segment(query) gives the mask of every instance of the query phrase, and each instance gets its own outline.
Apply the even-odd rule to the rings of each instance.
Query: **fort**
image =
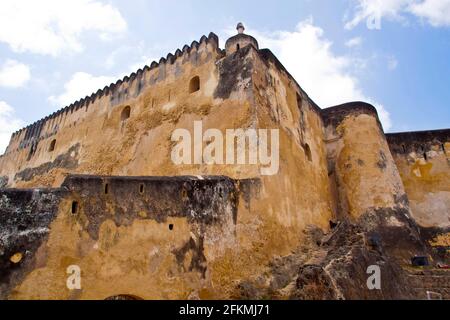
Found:
[[[450,298],[449,262],[450,228],[450,129],[431,131],[385,134],[374,107],[362,101],[325,108],[318,107],[269,49],[260,49],[256,39],[244,33],[243,25],[238,25],[238,34],[226,40],[225,49],[220,49],[218,36],[211,33],[122,79],[14,133],[0,163],[0,299],[399,299],[426,298],[429,290],[446,299]],[[193,137],[195,121],[201,121],[204,130],[262,129],[279,131],[279,171],[271,176],[261,174],[262,165],[257,163],[210,165],[203,163],[174,163],[170,158],[175,142],[170,138],[176,129],[187,129]],[[370,290],[366,285],[370,265],[379,265],[382,275],[381,290]],[[69,266],[78,266],[81,271],[81,289],[70,289],[66,286]],[[411,264],[413,257],[424,257],[426,266],[418,267]]]

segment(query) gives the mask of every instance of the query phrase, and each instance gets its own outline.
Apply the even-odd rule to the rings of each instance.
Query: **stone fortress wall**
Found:
[[[356,224],[376,248],[379,237],[385,241],[384,251],[405,265],[411,256],[425,253],[427,249],[420,234],[423,227],[432,229],[430,241],[438,234],[442,243],[448,236],[449,202],[448,177],[450,166],[444,151],[448,149],[450,130],[426,133],[385,135],[374,107],[360,101],[326,109],[318,108],[269,49],[259,49],[256,39],[241,33],[227,41],[224,51],[220,49],[217,36],[212,33],[151,65],[13,134],[6,152],[0,159],[0,175],[5,188],[0,203],[0,279],[3,298],[100,299],[123,294],[149,299],[221,298],[242,297],[261,288],[278,297],[290,297],[298,266],[280,258],[302,253],[298,245],[309,243],[308,233],[312,226],[322,233],[330,233],[340,223]],[[193,121],[202,121],[203,129],[279,129],[280,161],[278,174],[261,176],[259,164],[211,165],[202,164],[176,165],[171,161],[172,131],[181,128],[194,132]],[[352,275],[332,271],[335,263],[320,255],[325,250],[320,248],[303,262],[329,263],[325,270],[338,297],[352,297],[352,291],[341,282]],[[83,290],[71,291],[66,288],[66,268],[71,265],[80,265],[86,285]],[[405,297],[398,288],[388,287],[382,297]],[[413,143],[423,145],[423,152],[411,153]],[[355,265],[375,259],[372,255],[364,255]],[[283,274],[282,278],[274,266],[283,262]],[[426,207],[437,201],[430,211]]]

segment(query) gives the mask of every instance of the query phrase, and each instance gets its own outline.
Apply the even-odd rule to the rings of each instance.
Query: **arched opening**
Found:
[[[174,227],[174,225],[173,224],[169,224],[169,230],[172,231]]]
[[[104,300],[145,300],[137,296],[131,295],[116,295],[107,298]]]
[[[305,144],[304,146],[305,156],[307,157],[308,161],[312,162],[312,155],[311,150],[308,144]]]
[[[53,152],[55,149],[56,143],[56,139],[52,140],[49,146],[49,147],[48,151],[51,152]]]
[[[126,106],[122,111],[121,116],[121,120],[122,122],[128,120],[126,119],[130,118],[131,112],[131,110],[130,106]]]
[[[142,194],[144,193],[144,184],[140,184],[139,189],[139,193]]]
[[[296,93],[297,103],[298,108],[301,110],[302,108],[302,98],[299,93]]]
[[[200,79],[197,75],[190,80],[189,87],[189,93],[193,93],[199,91],[200,89]]]
[[[36,143],[32,143],[32,144],[29,151],[27,159],[27,161],[30,161],[32,157],[35,153],[37,149],[37,145]]]
[[[71,213],[73,214],[77,214],[78,212],[78,203],[77,201],[73,201],[72,204],[71,209]]]
[[[236,50],[239,51],[240,49],[240,44],[237,44],[236,46]]]
[[[329,223],[330,229],[335,229],[338,225],[338,223],[332,220],[330,220]]]

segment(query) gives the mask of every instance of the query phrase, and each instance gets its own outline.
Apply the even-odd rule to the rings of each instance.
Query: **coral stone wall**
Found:
[[[450,130],[439,130],[437,131],[431,131],[389,134],[387,135],[387,139],[401,177],[409,198],[411,208],[414,219],[423,227],[427,227],[450,228]]]
[[[5,190],[0,193],[0,299],[103,299],[118,295],[129,295],[147,299],[186,299],[191,294],[200,295],[204,292],[212,292],[219,296],[224,287],[214,288],[211,282],[214,262],[228,248],[236,246],[237,219],[250,205],[259,184],[257,180],[246,180],[236,181],[223,177],[163,177],[127,178],[119,177],[69,176],[61,188],[50,190]],[[81,289],[71,290],[67,287],[68,269],[72,266],[78,266],[81,272]]]
[[[309,224],[315,225],[326,230],[329,226],[329,222],[334,218],[328,183],[326,155],[324,140],[324,133],[320,110],[295,81],[270,51],[266,49],[257,53],[255,61],[254,86],[255,102],[257,106],[258,128],[271,127],[280,128],[280,169],[276,175],[263,177],[268,209],[276,215],[281,215],[280,222],[286,226],[294,226],[298,229],[303,229]]]
[[[375,108],[367,104],[355,102],[323,110],[326,127],[326,134],[329,162],[330,174],[335,174],[339,199],[338,211],[342,214],[346,213],[350,217],[356,219],[373,208],[393,207],[407,205],[406,194],[379,121]]]
[[[365,279],[365,264],[389,252],[389,268],[398,256],[406,265],[412,256],[426,252],[409,206],[408,197],[415,217],[422,226],[448,227],[449,190],[448,131],[426,142],[421,152],[414,151],[404,136],[388,135],[388,144],[374,107],[360,101],[322,110],[312,101],[269,49],[258,50],[256,40],[246,35],[231,38],[226,51],[220,50],[217,37],[212,33],[132,75],[14,134],[5,154],[0,159],[0,187],[18,187],[0,191],[0,298],[25,299],[102,299],[121,296],[149,299],[222,299],[245,296],[258,288],[281,289],[283,298],[301,282],[292,282],[303,262],[324,269],[339,297],[338,281],[344,283],[349,277],[342,269],[352,270],[347,257],[358,259],[358,278]],[[279,151],[279,164],[271,175],[262,174],[262,163],[230,163],[218,164],[194,163],[175,164],[170,156],[175,145],[172,135],[176,129],[185,129],[194,138],[191,151],[209,146],[212,142],[201,135],[209,128],[224,134],[229,129],[278,130],[278,146],[269,138],[269,152]],[[78,265],[82,272],[82,290],[69,290],[66,285],[67,267]],[[288,275],[273,267],[287,262]],[[343,248],[338,236],[342,231],[348,248]],[[332,264],[345,261],[344,265],[333,271]],[[357,295],[357,289],[351,288],[350,298]],[[201,132],[196,132],[195,123],[201,123]],[[312,255],[302,256],[307,247]],[[247,143],[243,151],[247,155],[250,147]]]
[[[209,38],[203,37],[199,43],[195,42],[160,61],[117,83],[14,134],[5,155],[0,158],[0,176],[7,180],[10,187],[22,187],[59,186],[68,173],[115,175],[177,175],[187,171],[191,174],[198,173],[207,173],[208,169],[197,166],[181,168],[173,166],[170,160],[171,134],[177,128],[184,128],[192,130],[194,120],[209,119],[204,124],[206,130],[208,125],[220,128],[220,124],[231,126],[234,121],[247,121],[249,105],[245,92],[246,88],[236,88],[229,90],[235,92],[227,101],[215,92],[220,83],[220,75],[216,65],[217,60],[222,57],[222,53],[218,48],[217,36],[211,34]],[[201,90],[190,92],[190,80],[195,77],[199,77]],[[125,109],[129,110],[129,118],[122,116]],[[235,82],[223,84],[232,86]],[[224,118],[224,114],[234,116]],[[55,140],[54,148],[50,147]],[[226,174],[233,175],[233,171]]]
[[[117,295],[131,295],[148,299],[163,298],[228,298],[235,295],[238,283],[255,280],[256,276],[270,271],[270,264],[277,256],[289,254],[299,246],[303,237],[301,230],[312,224],[326,230],[333,215],[329,197],[322,121],[319,110],[269,52],[258,52],[251,44],[225,57],[213,43],[204,41],[188,55],[197,55],[196,65],[189,59],[182,65],[182,56],[164,65],[165,77],[161,76],[161,66],[150,71],[146,79],[161,79],[140,89],[140,93],[131,97],[117,95],[98,98],[86,109],[74,110],[73,116],[76,124],[61,127],[53,135],[41,140],[35,153],[27,160],[31,145],[13,152],[16,134],[7,154],[2,158],[2,175],[7,177],[10,185],[21,187],[60,186],[68,174],[102,175],[107,177],[87,179],[72,177],[62,185],[68,190],[57,206],[57,212],[40,247],[30,255],[43,263],[30,265],[23,277],[13,276],[15,282],[10,288],[9,298],[90,298],[101,299]],[[280,137],[280,169],[271,176],[261,176],[261,164],[175,165],[170,158],[172,146],[171,135],[175,129],[186,129],[193,135],[193,123],[201,119],[203,130],[214,128],[223,132],[227,129],[278,129]],[[144,186],[144,196],[140,194],[140,180],[108,180],[107,176],[135,176],[223,175],[240,180],[259,178],[257,192],[236,192],[236,198],[222,198],[228,206],[215,208],[213,198],[218,196],[216,188],[203,190],[207,194],[202,201],[201,214],[193,219],[187,207],[177,205],[178,201],[170,179]],[[65,289],[66,267],[73,264],[81,266],[84,280],[83,291],[71,292]],[[189,81],[198,75],[201,90],[190,93]],[[210,222],[210,216],[224,211],[225,220]],[[188,190],[184,196],[187,203],[196,199],[196,194]],[[135,92],[140,83],[134,81],[127,94]],[[73,201],[77,202],[77,215],[70,214]],[[52,139],[57,139],[53,150],[49,150]],[[246,188],[244,183],[232,188]]]

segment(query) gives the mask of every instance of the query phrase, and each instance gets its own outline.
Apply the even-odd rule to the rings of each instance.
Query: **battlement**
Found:
[[[444,129],[440,130],[430,130],[426,131],[406,132],[385,134],[391,149],[391,152],[399,154],[406,154],[413,151],[414,152],[424,153],[432,150],[434,145],[439,147],[437,148],[442,150],[445,154],[446,150],[445,144],[450,143],[450,129]]]
[[[219,39],[217,35],[211,32],[208,36],[203,35],[199,41],[194,41],[189,45],[184,45],[181,49],[177,49],[174,53],[170,53],[165,57],[161,57],[160,62],[153,61],[149,66],[147,65],[125,77],[79,100],[15,132],[11,135],[10,145],[20,139],[19,149],[28,147],[32,141],[37,140],[41,137],[41,133],[45,127],[52,127],[63,118],[83,108],[87,110],[89,106],[99,99],[103,97],[109,96],[112,104],[120,103],[129,93],[127,89],[133,86],[134,82],[137,82],[137,88],[133,96],[137,96],[145,86],[152,85],[166,77],[166,72],[165,67],[176,63],[181,60],[183,64],[189,61],[193,61],[195,66],[198,59],[196,53],[202,49],[221,55],[222,53],[219,47]],[[149,76],[150,73],[158,75],[154,77]],[[10,151],[8,146],[5,153]],[[145,78],[149,78],[148,82]],[[49,134],[46,138],[53,134]]]
[[[385,135],[375,107],[365,102],[351,102],[325,109],[319,108],[269,49],[259,49],[256,39],[243,33],[244,25],[238,23],[238,35],[230,38],[222,51],[217,36],[212,33],[86,97],[15,133],[4,157],[0,158],[0,299],[104,299],[109,297],[130,296],[145,299],[260,299],[266,297],[289,299],[300,297],[323,299],[322,293],[334,298],[410,298],[410,286],[402,278],[400,267],[413,256],[447,257],[427,248],[447,245],[448,241],[450,197],[449,172],[450,129],[445,130]],[[387,261],[380,269],[388,278],[381,290],[366,290],[367,267],[376,261]],[[81,269],[83,288],[73,291],[64,277],[72,267]],[[268,177],[260,169],[268,166],[274,169]],[[396,154],[419,148],[420,153]],[[357,281],[349,285],[349,276]]]
[[[379,121],[378,114],[376,108],[372,105],[368,103],[359,101],[355,101],[327,108],[321,110],[323,120],[326,127],[330,125],[336,128],[347,116],[352,115],[366,114],[371,115],[375,117],[379,123],[381,128],[381,124]]]

